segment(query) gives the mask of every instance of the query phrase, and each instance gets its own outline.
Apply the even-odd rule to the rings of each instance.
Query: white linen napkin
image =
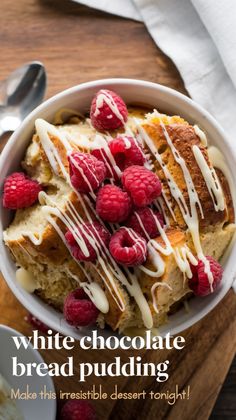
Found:
[[[125,17],[143,21],[157,45],[173,60],[179,70],[188,91],[191,97],[206,108],[222,125],[228,134],[231,142],[236,140],[236,0],[225,0],[221,2],[214,0],[102,0],[74,0],[80,3]]]
[[[150,33],[158,45],[174,62],[178,68],[191,97],[207,109],[223,126],[230,137],[236,144],[236,90],[232,79],[226,69],[226,64],[230,63],[233,41],[236,48],[236,25],[227,26],[228,17],[231,13],[236,17],[236,2],[232,0],[217,3],[213,0],[179,0],[175,1],[169,0],[135,0]],[[218,6],[231,2],[231,11]],[[236,80],[236,67],[233,71],[233,66],[227,65]],[[213,36],[221,40],[220,44],[213,41]],[[229,47],[228,38],[232,39]],[[216,35],[218,30],[221,35]],[[200,18],[200,12],[204,19]],[[220,55],[220,51],[225,52]]]
[[[74,1],[93,8],[104,11],[109,13],[118,15],[123,17],[130,18],[135,20],[142,21],[141,15],[132,0],[78,0],[72,0]]]

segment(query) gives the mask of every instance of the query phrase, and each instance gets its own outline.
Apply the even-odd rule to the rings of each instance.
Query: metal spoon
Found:
[[[23,120],[43,99],[46,87],[46,72],[42,63],[34,61],[26,64],[12,72],[7,79],[0,83],[0,137],[5,133],[15,131],[18,126],[20,125]]]

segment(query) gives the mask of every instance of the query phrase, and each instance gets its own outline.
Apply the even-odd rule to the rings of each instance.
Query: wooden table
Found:
[[[186,93],[178,72],[172,63],[155,45],[148,34],[143,24],[111,16],[64,0],[22,0],[18,2],[11,0],[1,0],[0,29],[0,48],[1,56],[0,79],[6,78],[8,73],[23,63],[32,60],[41,60],[48,70],[48,84],[47,97],[75,84],[94,79],[109,77],[129,77],[149,80],[169,86]],[[76,377],[68,379],[60,378],[55,381],[57,391],[73,392],[90,389],[93,384],[102,384],[105,391],[110,392],[117,383],[121,392],[133,392],[142,390],[159,392],[174,391],[177,383],[181,391],[190,385],[191,389],[189,400],[178,400],[174,405],[170,405],[164,400],[153,401],[149,399],[124,401],[101,400],[94,402],[98,415],[98,419],[148,419],[203,420],[208,419],[235,352],[236,328],[236,298],[231,290],[220,304],[206,318],[184,333],[187,345],[181,352],[173,351],[151,351],[141,352],[144,361],[170,360],[170,378],[166,383],[158,385],[154,378],[136,379],[129,378],[103,379],[92,377],[84,384],[79,384]],[[33,330],[25,320],[26,311],[15,298],[2,278],[0,284],[0,322],[15,328],[30,336]],[[112,361],[114,356],[120,355],[123,362],[132,354],[137,355],[134,351],[89,351],[85,352],[75,348],[72,353],[75,363],[90,361]],[[43,351],[42,355],[48,363],[54,361],[63,362],[68,355],[65,351]]]

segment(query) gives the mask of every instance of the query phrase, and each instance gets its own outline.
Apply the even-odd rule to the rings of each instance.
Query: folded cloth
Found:
[[[230,34],[224,35],[224,27],[226,33],[228,28],[236,44],[236,29],[224,26],[222,21],[227,22],[228,13],[220,7],[223,17],[219,21],[221,36],[221,50],[224,50],[224,56],[219,53],[218,46],[214,41],[208,29],[213,28],[216,32],[215,25],[209,23],[213,19],[209,11],[217,9],[215,4],[210,0],[193,0],[196,7],[188,0],[178,0],[174,2],[171,0],[134,0],[141,13],[150,33],[158,45],[174,62],[179,70],[190,96],[207,109],[222,125],[231,138],[236,141],[236,90],[232,79],[226,69],[225,57],[229,58],[233,51],[228,49],[227,39]],[[232,4],[231,11],[236,17],[236,3],[231,0],[226,0]],[[209,20],[204,14],[203,7],[206,11],[206,4],[208,4],[208,14],[211,18]],[[204,16],[204,21],[203,21],[200,16],[200,10]],[[236,78],[236,68],[234,73],[231,66],[231,70]]]
[[[72,0],[74,1],[81,4],[100,10],[113,14],[115,14],[123,17],[130,18],[135,20],[142,21],[142,19],[138,10],[132,0]]]
[[[78,2],[105,11],[138,20],[143,20],[155,42],[174,62],[179,70],[190,96],[208,110],[222,125],[228,134],[230,141],[236,141],[236,54],[236,26],[235,22],[236,10],[236,0],[227,0],[223,2],[217,2],[217,7],[215,0],[106,0],[78,0]]]

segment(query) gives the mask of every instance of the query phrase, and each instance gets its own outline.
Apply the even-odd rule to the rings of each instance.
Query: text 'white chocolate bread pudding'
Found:
[[[96,322],[102,327],[106,324],[121,332],[131,327],[152,329],[159,326],[167,321],[168,314],[176,310],[179,302],[192,295],[205,296],[215,291],[222,280],[223,269],[218,261],[224,253],[235,231],[233,202],[226,177],[211,158],[216,150],[213,146],[208,147],[206,135],[197,125],[193,126],[179,116],[170,116],[140,108],[127,108],[124,102],[116,93],[104,89],[99,91],[92,101],[89,118],[73,117],[65,124],[52,125],[41,119],[35,121],[36,130],[22,163],[23,172],[14,173],[5,179],[3,203],[7,208],[16,210],[14,219],[4,234],[4,240],[18,266],[17,279],[30,292],[34,292],[46,302],[64,313],[66,320],[76,327],[91,325]]]

